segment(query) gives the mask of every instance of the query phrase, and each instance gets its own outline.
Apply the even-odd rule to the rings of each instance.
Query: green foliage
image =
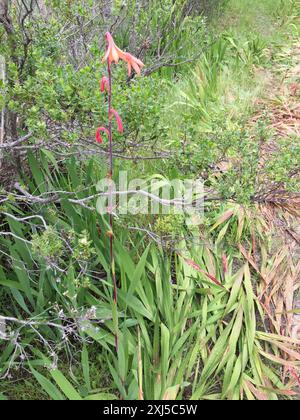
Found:
[[[175,252],[167,253],[153,244],[146,245],[143,235],[138,232],[131,237],[124,228],[119,229],[115,244],[116,274],[120,282],[117,313],[119,349],[115,352],[112,287],[110,275],[108,240],[104,233],[106,224],[91,211],[78,205],[69,203],[62,196],[61,207],[54,204],[43,214],[50,227],[38,237],[21,222],[12,221],[11,227],[20,239],[1,239],[1,250],[8,250],[18,261],[16,269],[2,265],[1,285],[12,301],[11,311],[17,316],[23,311],[41,323],[39,331],[45,338],[42,347],[28,324],[17,351],[12,354],[13,346],[7,344],[0,360],[1,372],[18,365],[23,350],[32,354],[29,361],[23,361],[30,369],[34,378],[51,399],[109,399],[118,394],[124,399],[160,399],[164,398],[181,399],[189,396],[193,399],[239,399],[245,394],[249,400],[254,398],[252,383],[270,399],[277,399],[277,394],[284,393],[285,387],[271,366],[265,362],[265,358],[274,361],[280,338],[259,332],[254,314],[256,309],[262,311],[252,289],[251,276],[248,264],[236,270],[233,258],[229,257],[225,268],[219,250],[212,251],[206,244],[194,244],[191,250],[185,241],[181,241]],[[91,380],[89,350],[93,345],[84,346],[81,360],[82,374],[70,377],[56,366],[56,357],[65,347],[47,348],[47,340],[60,342],[62,331],[47,327],[47,322],[54,314],[62,313],[79,323],[79,333],[100,345],[102,354],[110,373],[109,390],[104,390],[102,385]],[[61,175],[59,171],[52,170],[48,183],[56,191],[66,187],[66,179],[70,181],[69,189],[74,191],[86,168],[74,167],[72,161],[68,167],[68,174]],[[78,247],[75,264],[67,243],[59,241],[54,226],[73,232],[69,240]],[[36,261],[42,267],[42,260],[47,260],[50,255],[60,257],[62,250],[64,245],[64,259],[47,270],[35,272],[31,269]],[[92,179],[98,166],[91,160],[86,176]],[[30,254],[30,247],[21,240],[25,237],[33,241],[33,249],[41,255]],[[242,234],[241,220],[237,207],[234,211],[238,221],[239,240]],[[174,231],[176,218],[169,216],[167,228]],[[45,177],[47,165],[54,163],[53,159],[44,162],[44,171],[39,174]],[[139,249],[131,250],[126,244],[141,243]],[[95,247],[96,252],[83,252],[85,248]],[[266,377],[271,384],[267,391],[264,387]],[[220,386],[216,388],[215,375],[220,377]],[[86,281],[87,276],[90,281],[83,287],[78,281]],[[222,238],[219,234],[216,244],[221,244]],[[33,172],[36,163],[31,157]],[[212,281],[217,278],[221,286]],[[41,206],[37,202],[36,211]],[[288,341],[284,346],[289,349]],[[31,285],[28,281],[29,272]]]
[[[125,128],[127,136],[133,143],[140,142],[150,146],[151,148],[160,147],[166,143],[169,129],[169,127],[162,121],[161,116],[163,114],[165,102],[164,93],[168,91],[169,87],[169,83],[165,80],[156,75],[150,78],[136,78],[129,86],[119,85],[113,93],[117,99],[120,112],[125,123]]]
[[[91,258],[96,252],[93,246],[93,242],[89,239],[89,234],[87,230],[85,230],[80,234],[78,239],[76,240],[78,241],[73,241],[73,258],[74,258],[76,262],[77,260],[84,261],[89,261]]]
[[[46,257],[59,257],[62,255],[63,247],[63,243],[58,234],[52,227],[51,227],[44,231],[42,235],[35,234],[32,238],[32,250],[34,254],[39,255],[45,258]]]
[[[176,236],[180,235],[183,231],[183,229],[185,221],[184,216],[180,215],[176,215],[170,214],[171,215],[159,216],[155,224],[154,228],[157,233],[161,235],[169,235]]]
[[[0,314],[10,317],[0,343],[0,399],[102,400],[174,399],[220,400],[289,399],[296,395],[293,382],[282,378],[282,367],[298,369],[297,340],[267,332],[265,308],[261,304],[261,276],[265,282],[268,241],[266,223],[253,204],[253,197],[265,183],[271,182],[293,192],[299,192],[299,142],[295,135],[278,140],[276,150],[270,154],[261,174],[261,148],[274,138],[266,112],[257,124],[251,118],[268,84],[257,76],[257,68],[270,69],[276,62],[292,64],[292,58],[280,54],[282,44],[290,45],[292,37],[299,35],[296,16],[299,8],[294,0],[255,1],[250,5],[245,0],[213,1],[150,1],[147,9],[137,9],[137,2],[114,2],[111,18],[116,19],[126,9],[126,17],[117,21],[115,38],[119,46],[144,56],[148,68],[165,63],[161,69],[147,77],[126,79],[122,65],[114,68],[113,98],[124,123],[125,133],[115,138],[114,147],[121,154],[150,154],[161,150],[170,153],[170,159],[153,162],[120,160],[115,162],[116,171],[128,169],[132,177],[155,178],[154,172],[175,177],[203,177],[206,189],[219,199],[208,203],[203,224],[193,228],[182,215],[142,215],[115,218],[113,235],[115,239],[114,256],[119,299],[116,306],[113,292],[108,219],[96,213],[96,183],[107,175],[106,160],[99,158],[70,157],[79,141],[85,146],[94,136],[95,128],[107,118],[107,107],[101,107],[98,80],[104,69],[98,58],[104,53],[98,39],[108,24],[93,12],[94,1],[51,1],[52,13],[48,20],[37,18],[26,22],[26,28],[32,39],[28,51],[24,50],[24,35],[19,26],[11,40],[0,44],[0,51],[7,59],[7,79],[0,105],[17,113],[19,133],[33,131],[32,143],[42,140],[45,148],[20,155],[25,163],[19,182],[29,195],[21,197],[22,192],[1,187],[0,282]],[[209,21],[200,13],[223,4],[222,16],[211,13]],[[178,64],[193,56],[199,57],[195,63]],[[16,26],[17,14],[13,4],[12,17]],[[84,52],[84,41],[88,38],[89,49]],[[57,150],[53,144],[57,139],[61,143]],[[74,34],[73,21],[79,22]]]
[[[300,188],[300,182],[298,174],[299,168],[300,145],[297,136],[293,137],[287,138],[278,141],[278,148],[274,154],[274,158],[268,161],[266,167],[269,178],[278,184],[283,185],[288,190],[292,192],[298,192]]]

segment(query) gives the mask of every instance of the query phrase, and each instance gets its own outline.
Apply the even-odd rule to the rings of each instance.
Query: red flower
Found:
[[[111,34],[108,31],[105,36],[107,41],[107,50],[105,56],[102,61],[103,62],[108,60],[110,64],[113,62],[118,63],[120,59],[128,63],[128,73],[130,77],[133,68],[138,75],[142,74],[140,69],[144,67],[144,63],[140,60],[129,53],[123,51],[119,48],[116,45]]]
[[[99,127],[97,130],[96,135],[96,142],[102,144],[103,142],[101,134],[101,132],[105,132],[109,137],[109,132],[107,128],[103,127]]]
[[[107,43],[107,48],[106,53],[102,61],[103,63],[108,60],[109,62],[110,63],[115,62],[116,64],[118,63],[120,58],[122,58],[125,54],[122,50],[117,47],[112,36],[108,31],[105,35],[105,36]]]
[[[102,93],[106,90],[108,93],[110,90],[109,81],[107,77],[104,76],[101,81],[101,84],[100,89]]]
[[[120,133],[122,134],[124,130],[123,128],[123,124],[121,119],[118,113],[115,109],[111,108],[109,116],[111,120],[112,116],[115,116],[117,122],[119,134]]]
[[[144,63],[140,60],[135,57],[129,53],[126,53],[125,56],[124,60],[127,61],[128,65],[128,76],[131,76],[132,69],[132,67],[139,76],[141,74],[141,70],[144,66]]]

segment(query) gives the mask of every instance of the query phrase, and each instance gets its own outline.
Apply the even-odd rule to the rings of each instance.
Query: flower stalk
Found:
[[[123,123],[118,113],[112,106],[112,62],[118,63],[120,59],[127,63],[129,77],[131,75],[132,69],[139,75],[141,74],[141,70],[144,65],[141,61],[130,54],[123,51],[117,47],[110,33],[108,31],[105,36],[106,38],[106,53],[104,59],[101,61],[107,63],[107,75],[102,78],[100,85],[100,91],[107,94],[108,112],[108,127],[98,127],[96,134],[96,141],[99,143],[103,143],[101,133],[107,133],[109,145],[108,170],[108,174],[107,176],[111,182],[113,178],[113,121],[112,119],[114,116],[117,123],[119,133],[123,133]],[[115,333],[115,343],[116,351],[118,351],[118,315],[117,311],[118,303],[118,287],[115,268],[114,245],[114,231],[113,208],[113,198],[112,183],[110,183],[108,201],[109,225],[109,230],[107,234],[110,244],[110,258],[111,274],[113,286],[113,318]]]
[[[114,311],[112,311],[116,314],[115,325],[116,330],[115,333],[115,343],[116,351],[118,351],[118,318],[117,314],[118,298],[117,283],[115,269],[114,247],[113,218],[113,202],[112,187],[110,183],[109,191],[108,206],[110,231],[108,233],[110,244],[110,259],[111,273],[113,285],[113,299]],[[111,117],[112,109],[112,73],[111,64],[110,60],[107,60],[108,86],[107,85],[108,107],[108,139],[109,143],[108,172],[108,177],[111,181],[113,177],[113,140],[112,121]]]

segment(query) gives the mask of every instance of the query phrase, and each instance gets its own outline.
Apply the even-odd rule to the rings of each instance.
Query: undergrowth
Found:
[[[163,68],[150,76],[130,81],[118,70],[112,91],[125,123],[125,136],[116,136],[117,151],[124,159],[116,160],[114,178],[118,179],[120,171],[128,170],[132,179],[154,180],[163,185],[165,178],[202,177],[207,198],[203,220],[197,227],[189,225],[184,217],[172,214],[161,216],[136,215],[115,217],[113,234],[118,303],[116,307],[113,295],[109,226],[106,219],[96,213],[97,181],[108,176],[104,156],[85,156],[64,158],[45,147],[38,151],[25,151],[26,166],[18,178],[17,190],[1,192],[0,314],[7,318],[5,335],[0,340],[0,399],[25,399],[80,400],[123,399],[270,400],[299,398],[299,337],[293,334],[293,293],[297,291],[299,266],[291,256],[290,237],[296,233],[286,223],[290,214],[300,214],[294,194],[299,194],[299,136],[279,126],[273,118],[289,106],[289,112],[299,99],[299,89],[288,95],[289,85],[299,83],[298,73],[289,71],[297,65],[294,50],[298,46],[299,26],[299,3],[292,0],[257,1],[231,0],[221,4],[216,15],[190,17],[182,23],[182,46],[192,35],[191,55],[200,39],[202,52],[195,62]],[[45,57],[43,42],[36,51],[36,72],[22,85],[14,85],[10,107],[16,112],[24,111],[24,120],[36,137],[54,135],[48,121],[60,126],[60,140],[71,147],[82,135],[88,142],[97,120],[104,120],[104,111],[98,107],[100,96],[95,73],[101,67],[93,61],[100,49],[93,46],[91,64],[75,70],[71,65],[56,68],[55,60]],[[150,56],[169,44],[166,37],[159,46],[147,43]],[[284,232],[284,245],[276,249],[273,232]],[[117,39],[125,45],[130,42],[125,23]],[[158,159],[140,160],[136,150],[142,150],[147,158],[158,152],[164,155]],[[287,90],[273,94],[282,80]],[[182,51],[178,39],[171,52]],[[116,352],[116,324],[118,328],[118,347]],[[154,14],[153,32],[159,16]],[[76,125],[68,127],[75,114]],[[144,26],[147,15],[138,24]]]

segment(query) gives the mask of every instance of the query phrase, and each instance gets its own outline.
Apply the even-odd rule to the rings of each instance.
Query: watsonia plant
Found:
[[[118,112],[112,107],[112,63],[118,64],[120,59],[128,63],[128,75],[130,78],[133,69],[139,76],[141,73],[141,69],[144,65],[142,61],[138,59],[129,53],[123,51],[119,48],[116,45],[111,34],[108,31],[105,36],[106,40],[106,53],[102,61],[103,63],[107,63],[107,76],[103,76],[100,88],[101,92],[107,94],[108,112],[108,127],[98,127],[96,134],[96,140],[99,144],[103,142],[101,135],[102,131],[107,134],[109,143],[109,159],[108,166],[109,168],[107,177],[112,181],[113,173],[113,141],[112,118],[115,117],[118,126],[118,130],[121,135],[123,132],[123,124]],[[113,311],[115,323],[115,340],[116,350],[118,350],[118,338],[117,305],[117,283],[115,269],[114,246],[113,220],[112,195],[112,191],[110,187],[109,194],[109,201],[108,208],[110,229],[107,233],[107,235],[110,239],[110,256],[111,272],[113,284]]]

